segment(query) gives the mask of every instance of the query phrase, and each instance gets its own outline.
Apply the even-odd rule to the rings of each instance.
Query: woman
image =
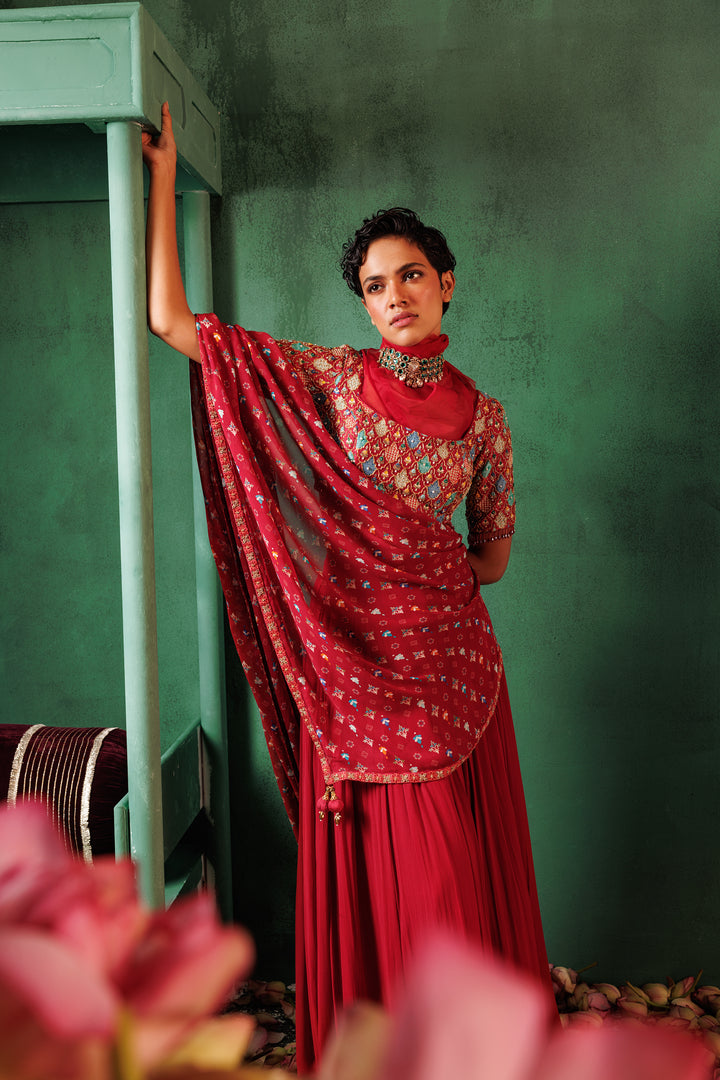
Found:
[[[197,449],[208,509],[208,524],[234,637],[262,716],[275,772],[299,842],[296,950],[298,1065],[310,1071],[341,1006],[362,997],[390,1003],[409,956],[432,927],[445,926],[543,978],[548,977],[519,768],[502,661],[478,586],[500,579],[507,566],[514,523],[511,446],[502,408],[445,360],[441,322],[455,288],[454,259],[442,235],[402,208],[366,220],[343,254],[343,272],[382,337],[380,349],[326,348],[252,334],[189,311],[180,276],[175,235],[174,146],[170,116],[165,106],[161,136],[142,140],[151,178],[147,241],[149,322],[151,330],[191,360]],[[469,551],[449,521],[464,496],[468,497]]]

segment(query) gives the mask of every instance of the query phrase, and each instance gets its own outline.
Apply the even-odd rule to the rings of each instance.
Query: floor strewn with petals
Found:
[[[716,1078],[720,1079],[720,992],[716,986],[700,986],[700,976],[662,983],[648,983],[638,986],[629,982],[617,987],[608,983],[583,981],[573,969],[552,965],[551,970],[559,1012],[564,1025],[583,1024],[598,1024],[625,1017],[691,1030],[704,1040],[716,1055]],[[279,981],[267,982],[252,980],[241,984],[225,1011],[240,1011],[254,1016],[258,1025],[246,1060],[247,1064],[295,1072],[295,987]]]
[[[551,975],[561,1021],[565,1027],[580,1025],[600,1025],[622,1019],[687,1031],[703,1042],[715,1056],[713,1080],[720,1080],[720,987],[702,983],[702,972],[676,981],[669,977],[663,982],[647,982],[640,985],[629,981],[617,986],[606,982],[590,982],[583,978],[584,972],[561,966],[551,966]]]
[[[295,987],[279,981],[265,982],[253,980],[242,983],[225,1011],[239,1011],[254,1016],[257,1025],[246,1059],[247,1064],[269,1068],[280,1068],[292,1073],[296,1071],[295,1052]]]

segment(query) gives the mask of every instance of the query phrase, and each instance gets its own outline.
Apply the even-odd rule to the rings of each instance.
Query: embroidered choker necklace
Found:
[[[379,350],[378,365],[391,371],[402,382],[411,388],[419,388],[429,382],[437,382],[442,378],[444,367],[444,356],[442,352],[437,355],[429,357],[423,357],[408,355],[390,346],[384,346]]]

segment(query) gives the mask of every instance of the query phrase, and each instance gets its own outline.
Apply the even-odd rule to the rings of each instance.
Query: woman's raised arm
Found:
[[[162,111],[162,132],[156,139],[146,132],[142,134],[143,158],[150,174],[150,181],[146,233],[148,323],[151,331],[179,352],[199,362],[201,357],[195,326],[195,318],[188,305],[181,274],[177,245],[175,200],[176,150],[169,107],[165,102]]]

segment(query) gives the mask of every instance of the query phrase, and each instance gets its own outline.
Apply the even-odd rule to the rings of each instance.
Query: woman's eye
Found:
[[[368,293],[373,293],[379,290],[380,286],[380,284],[376,282],[376,283],[371,284],[367,289]]]
[[[406,280],[409,280],[415,277],[422,277],[422,272],[418,270],[413,270],[407,272],[405,276]]]

